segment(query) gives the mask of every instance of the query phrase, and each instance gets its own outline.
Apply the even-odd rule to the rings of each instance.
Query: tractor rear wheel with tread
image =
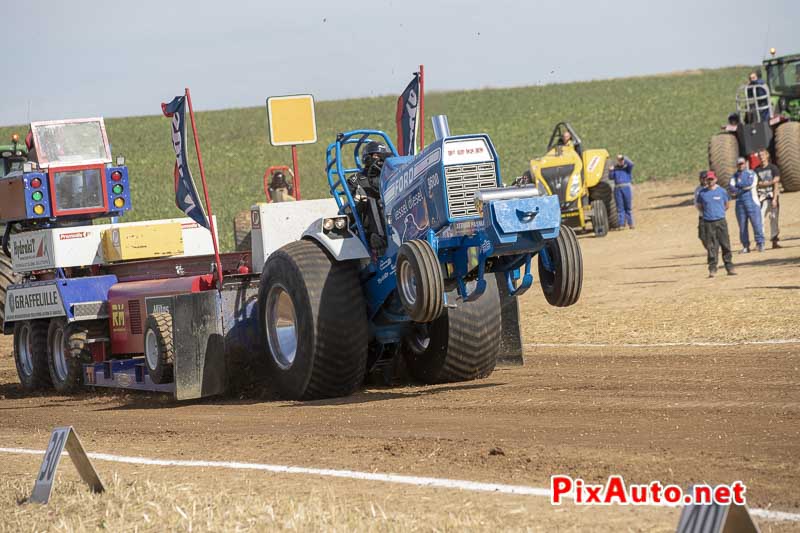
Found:
[[[233,229],[235,248],[236,251],[248,251],[251,249],[252,231],[251,212],[247,210],[236,214],[233,220]]]
[[[436,254],[428,242],[423,240],[411,240],[402,244],[398,252],[396,265],[397,279],[397,290],[402,304],[412,321],[423,323],[433,321],[441,315],[443,307],[444,282],[440,263]]]
[[[557,238],[548,242],[539,254],[538,267],[542,290],[547,301],[553,306],[562,307],[570,306],[577,302],[581,294],[583,274],[582,255],[578,241],[573,230],[562,224]]]
[[[719,186],[723,187],[727,187],[730,179],[736,171],[736,162],[739,155],[739,149],[737,137],[733,134],[729,133],[720,133],[712,136],[709,143],[708,148],[709,168],[716,174]]]
[[[48,367],[48,320],[43,320],[15,322],[14,327],[13,341],[14,345],[13,353],[17,371],[22,387],[27,390],[43,389],[48,387],[52,384]]]
[[[18,283],[20,279],[18,275],[14,273],[11,260],[3,251],[0,251],[0,335],[2,331],[4,320],[5,304],[7,291],[7,287],[12,284]]]
[[[156,384],[171,383],[174,379],[174,363],[175,355],[173,335],[172,315],[168,312],[160,312],[148,315],[146,323],[144,343],[146,367],[151,380]]]
[[[786,192],[791,192],[800,191],[800,122],[785,122],[777,127],[775,133],[775,148],[776,162],[780,171],[781,183]]]
[[[500,348],[501,332],[501,305],[499,289],[494,275],[488,275],[486,279],[487,285],[485,292],[474,301],[456,301],[456,291],[448,292],[448,300],[456,303],[456,307],[446,308],[438,319],[426,324],[415,324],[414,329],[404,343],[403,353],[409,373],[417,380],[428,384],[464,381],[488,377],[494,370]]]
[[[50,376],[54,387],[60,393],[74,392],[82,384],[83,364],[91,362],[91,355],[88,342],[88,329],[85,322],[75,322],[68,324],[62,317],[50,321],[48,332],[48,359]]]
[[[609,230],[609,221],[605,203],[602,200],[598,199],[591,202],[592,214],[591,216],[593,232],[596,237],[603,237],[607,235]]]
[[[336,262],[316,241],[301,240],[286,245],[270,255],[262,272],[258,300],[262,339],[270,375],[278,392],[286,399],[309,400],[345,396],[354,392],[362,384],[366,371],[369,335],[365,301],[359,279],[357,261]]]
[[[615,229],[619,227],[618,214],[618,210],[614,194],[614,190],[611,184],[608,180],[608,170],[606,167],[602,180],[596,185],[589,190],[590,201],[593,201],[598,199],[603,201],[605,204],[610,229]]]

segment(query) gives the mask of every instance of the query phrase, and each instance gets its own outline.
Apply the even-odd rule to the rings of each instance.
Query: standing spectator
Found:
[[[703,228],[702,233],[707,254],[709,277],[715,277],[717,270],[719,249],[721,248],[723,261],[728,275],[736,275],[732,261],[732,255],[728,230],[725,214],[729,204],[729,197],[725,190],[717,185],[717,179],[714,171],[708,171],[706,177],[706,187],[697,194],[696,206],[702,217]]]
[[[629,229],[634,229],[634,224],[632,214],[632,176],[633,162],[622,154],[618,154],[616,164],[610,167],[610,172],[609,177],[615,182],[615,189],[614,194],[618,212],[618,226],[621,230],[627,222]]]
[[[768,122],[770,119],[770,106],[765,83],[760,77],[758,73],[754,71],[749,74],[749,79],[748,96],[754,99],[755,106],[757,107],[757,112],[753,118],[755,122],[756,117],[760,118],[760,122]]]
[[[704,170],[699,173],[699,184],[696,188],[694,192],[694,197],[693,204],[696,205],[698,204],[699,193],[706,188],[707,171]],[[704,229],[703,220],[703,216],[701,212],[698,217],[698,238],[705,248],[705,240],[703,231]]]
[[[740,241],[743,247],[740,253],[750,253],[749,223],[752,227],[758,251],[764,252],[764,238],[761,213],[758,203],[757,188],[757,178],[754,172],[748,169],[746,159],[740,156],[737,161],[737,170],[731,178],[728,189],[736,198],[736,216],[739,227]]]
[[[768,217],[770,221],[770,237],[773,249],[782,248],[779,244],[779,205],[780,183],[780,175],[778,167],[770,162],[769,152],[763,149],[759,154],[761,163],[756,169],[756,173],[758,177],[758,182],[757,191],[761,209],[762,219],[762,223],[766,223]]]

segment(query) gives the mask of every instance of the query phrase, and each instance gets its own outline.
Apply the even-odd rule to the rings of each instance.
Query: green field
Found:
[[[611,153],[624,152],[636,163],[636,181],[692,176],[707,164],[706,148],[709,136],[718,129],[734,106],[735,89],[746,80],[747,66],[657,76],[506,89],[489,89],[443,93],[429,92],[425,99],[426,115],[447,114],[453,134],[487,132],[499,151],[502,172],[506,183],[523,172],[530,157],[542,154],[554,124],[562,120],[571,121],[588,147],[607,148]],[[231,250],[233,243],[231,222],[234,213],[263,198],[261,178],[269,165],[291,164],[290,149],[270,147],[267,136],[265,107],[197,113],[197,122],[214,211],[218,217],[223,250]],[[169,120],[161,115],[106,120],[114,155],[124,155],[130,168],[134,208],[127,220],[173,217],[181,214],[174,205],[172,170],[175,156],[172,151]],[[359,128],[382,129],[394,135],[395,96],[316,103],[319,143],[298,148],[303,198],[319,198],[328,194],[324,173],[324,151],[337,132]],[[28,127],[0,127],[0,138],[5,139],[14,131],[24,135]],[[204,104],[201,91],[193,94],[196,107]],[[426,125],[426,138],[433,139],[429,119]],[[192,169],[199,186],[199,173],[194,165]],[[428,87],[435,89],[435,78],[430,78]],[[153,110],[158,112],[160,102],[153,102]]]

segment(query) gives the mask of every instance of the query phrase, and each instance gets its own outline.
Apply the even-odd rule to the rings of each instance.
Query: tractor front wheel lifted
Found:
[[[174,360],[175,356],[173,334],[172,317],[169,312],[161,312],[148,315],[146,323],[144,345],[146,366],[151,380],[156,384],[172,383],[174,376]]]
[[[553,306],[564,307],[572,305],[578,301],[581,292],[583,274],[582,255],[577,239],[573,230],[565,225],[561,225],[558,237],[548,242],[539,254],[539,272],[542,290],[547,301]]]
[[[413,240],[403,243],[398,252],[396,269],[397,275],[397,288],[401,302],[412,321],[423,323],[431,322],[441,315],[443,307],[444,284],[441,267],[435,252],[427,241],[419,240]]]

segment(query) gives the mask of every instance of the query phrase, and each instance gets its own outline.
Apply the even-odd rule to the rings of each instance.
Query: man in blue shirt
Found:
[[[728,275],[735,275],[729,236],[725,213],[729,204],[729,197],[725,190],[717,185],[717,179],[714,171],[708,171],[706,175],[706,187],[698,192],[695,205],[702,217],[704,243],[707,251],[709,277],[714,277],[717,271],[719,249],[722,248],[723,261]]]
[[[615,182],[615,189],[614,194],[618,212],[618,226],[620,229],[624,228],[626,221],[630,229],[634,228],[632,213],[632,170],[634,165],[631,160],[621,154],[618,154],[616,165],[611,166],[609,177]]]
[[[758,180],[756,174],[747,168],[746,158],[740,157],[737,161],[737,170],[731,178],[728,188],[730,193],[736,197],[736,203],[735,208],[737,221],[739,226],[740,240],[743,248],[740,253],[750,253],[749,223],[752,227],[758,251],[764,252],[764,239],[762,219],[757,193],[757,186]]]

